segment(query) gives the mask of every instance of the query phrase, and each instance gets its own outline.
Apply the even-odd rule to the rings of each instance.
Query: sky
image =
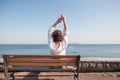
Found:
[[[66,16],[67,24],[69,28],[70,35],[69,36],[69,43],[89,44],[120,44],[120,0],[0,0],[0,44],[47,44],[47,34],[49,27],[51,27],[55,21],[59,18],[62,13]],[[61,23],[57,25],[56,29],[59,29],[63,30],[63,23]]]

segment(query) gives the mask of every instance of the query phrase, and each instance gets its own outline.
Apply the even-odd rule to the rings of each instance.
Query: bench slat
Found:
[[[9,65],[14,66],[75,66],[74,63],[48,63],[50,62],[44,63],[45,62],[41,63],[9,63]]]
[[[7,55],[8,58],[76,58],[76,56],[74,55]]]
[[[8,60],[8,63],[16,63],[14,62],[18,63],[16,62],[20,63],[24,62],[29,63],[41,63],[42,62],[47,63],[45,62],[54,63],[64,63],[62,62],[67,63],[76,63],[76,59],[70,59],[64,60],[60,60],[56,59],[58,60],[52,59],[48,59],[44,60],[38,59],[21,59],[23,60],[19,59],[12,59]]]
[[[73,68],[69,69],[61,69],[63,68],[59,69],[51,69],[47,68],[35,67],[32,68],[32,67],[27,68],[23,67],[12,67],[14,68],[9,68],[10,73],[12,71],[20,72],[18,71],[26,71],[39,72],[72,72],[76,70],[76,69]]]

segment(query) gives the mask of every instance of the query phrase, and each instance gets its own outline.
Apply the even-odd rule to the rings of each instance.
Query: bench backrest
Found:
[[[2,55],[4,60],[4,64],[7,66],[66,66],[64,65],[69,66],[74,66],[79,67],[80,57],[80,55],[8,55],[4,54]]]

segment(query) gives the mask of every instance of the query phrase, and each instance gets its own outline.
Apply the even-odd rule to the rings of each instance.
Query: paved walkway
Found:
[[[56,76],[51,76],[53,77],[47,76],[43,77],[39,76],[38,78],[38,75],[47,75],[45,74],[50,75],[59,74],[57,75],[62,74],[58,72],[59,73],[50,72],[48,73],[44,72],[36,74],[32,73],[20,72],[15,74],[16,78],[15,80],[73,80],[73,76],[63,76],[65,77],[58,76],[60,77]],[[80,80],[120,80],[120,72],[116,72],[110,73],[111,72],[107,73],[80,73],[79,78],[80,76]],[[0,73],[0,80],[3,80],[4,76],[3,73]],[[61,73],[63,74],[70,74],[72,73]],[[29,77],[30,75],[34,75],[34,77]],[[21,76],[24,75],[26,76]]]

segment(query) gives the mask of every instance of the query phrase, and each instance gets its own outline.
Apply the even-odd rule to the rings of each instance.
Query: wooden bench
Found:
[[[4,62],[4,70],[5,80],[9,80],[10,77],[12,77],[13,79],[14,80],[14,74],[16,72],[24,72],[22,71],[27,72],[73,72],[74,80],[79,80],[79,67],[80,59],[80,55],[21,55],[23,54],[19,55],[10,55],[4,54],[2,55]],[[75,68],[56,68],[59,66],[63,67],[67,66],[65,67],[71,66]],[[9,72],[12,72],[12,75],[9,75]],[[46,67],[48,68],[45,68]]]

